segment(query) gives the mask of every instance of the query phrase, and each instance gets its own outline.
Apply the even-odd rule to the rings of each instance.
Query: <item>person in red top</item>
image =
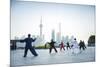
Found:
[[[63,50],[65,50],[64,45],[63,41],[62,43],[61,41],[60,47],[60,51],[61,51],[63,47]]]

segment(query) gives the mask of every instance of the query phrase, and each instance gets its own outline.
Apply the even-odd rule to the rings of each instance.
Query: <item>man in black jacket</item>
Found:
[[[57,54],[57,50],[54,45],[56,42],[53,41],[53,38],[50,43],[48,43],[50,46],[50,52],[49,50],[50,54],[53,48],[54,48],[54,49]]]
[[[32,47],[32,41],[33,43],[36,39],[37,38],[33,39],[32,39],[30,34],[28,34],[28,37],[23,40],[20,40],[20,42],[25,42],[26,44],[24,53],[24,57],[28,56],[27,55],[28,48],[29,50],[30,48],[31,53],[35,56],[39,56],[38,55],[36,52],[34,47]]]

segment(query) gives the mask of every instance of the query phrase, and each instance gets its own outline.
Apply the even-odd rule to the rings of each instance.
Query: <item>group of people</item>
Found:
[[[24,56],[22,57],[26,57],[27,56],[27,52],[29,49],[34,56],[38,56],[38,54],[36,52],[34,47],[32,47],[32,41],[33,43],[36,39],[37,38],[33,39],[32,39],[30,34],[28,34],[28,37],[23,40],[20,40],[20,42],[25,42],[26,43],[25,47]],[[84,51],[86,47],[84,41],[80,41],[79,45],[76,40],[76,38],[74,38],[74,40],[71,44],[70,46],[69,42],[65,43],[67,44],[66,48],[68,49],[66,50],[71,49],[74,51],[72,52],[73,54],[76,49],[81,49],[79,50],[83,49]],[[53,48],[57,54],[57,52],[58,52],[55,46],[55,43],[57,42],[53,41],[53,40],[52,38],[51,42],[47,42],[45,45],[45,48],[48,43],[50,47],[49,49],[49,53],[51,53]],[[65,50],[65,46],[63,42],[63,40],[60,45],[59,43],[60,48],[60,52],[62,49]]]

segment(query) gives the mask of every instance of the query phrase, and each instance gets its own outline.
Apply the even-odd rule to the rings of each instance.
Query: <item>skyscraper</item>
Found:
[[[58,39],[60,43],[61,41],[61,23],[59,23],[59,29],[58,38],[60,39]]]
[[[59,32],[57,32],[56,37],[56,41],[59,45],[61,41]]]
[[[59,23],[59,33],[61,37],[61,23]]]
[[[61,23],[59,23],[59,27],[58,25],[59,30],[56,35],[56,41],[59,45],[61,42]]]
[[[52,37],[52,38],[55,42],[55,30],[52,30],[52,35],[51,33]]]
[[[42,39],[42,33],[43,29],[42,31],[43,26],[42,21],[42,17],[41,15],[40,24],[40,36]]]

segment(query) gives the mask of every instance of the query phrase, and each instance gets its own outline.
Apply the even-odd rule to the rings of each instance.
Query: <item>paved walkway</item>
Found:
[[[67,63],[71,63],[86,62],[90,62],[95,61],[95,48],[93,47],[88,47],[86,50],[79,54],[73,54],[72,55],[71,50],[60,51],[58,47],[57,51],[58,49],[58,53],[56,53],[55,54],[54,49],[51,54],[49,54],[49,50],[47,49],[38,49],[36,50],[39,55],[40,56],[35,57],[32,55],[30,51],[29,50],[26,58],[23,57],[24,50],[20,49],[13,51],[11,51],[11,66],[15,66],[24,65],[22,66],[29,65],[35,65],[48,64],[52,64]]]

